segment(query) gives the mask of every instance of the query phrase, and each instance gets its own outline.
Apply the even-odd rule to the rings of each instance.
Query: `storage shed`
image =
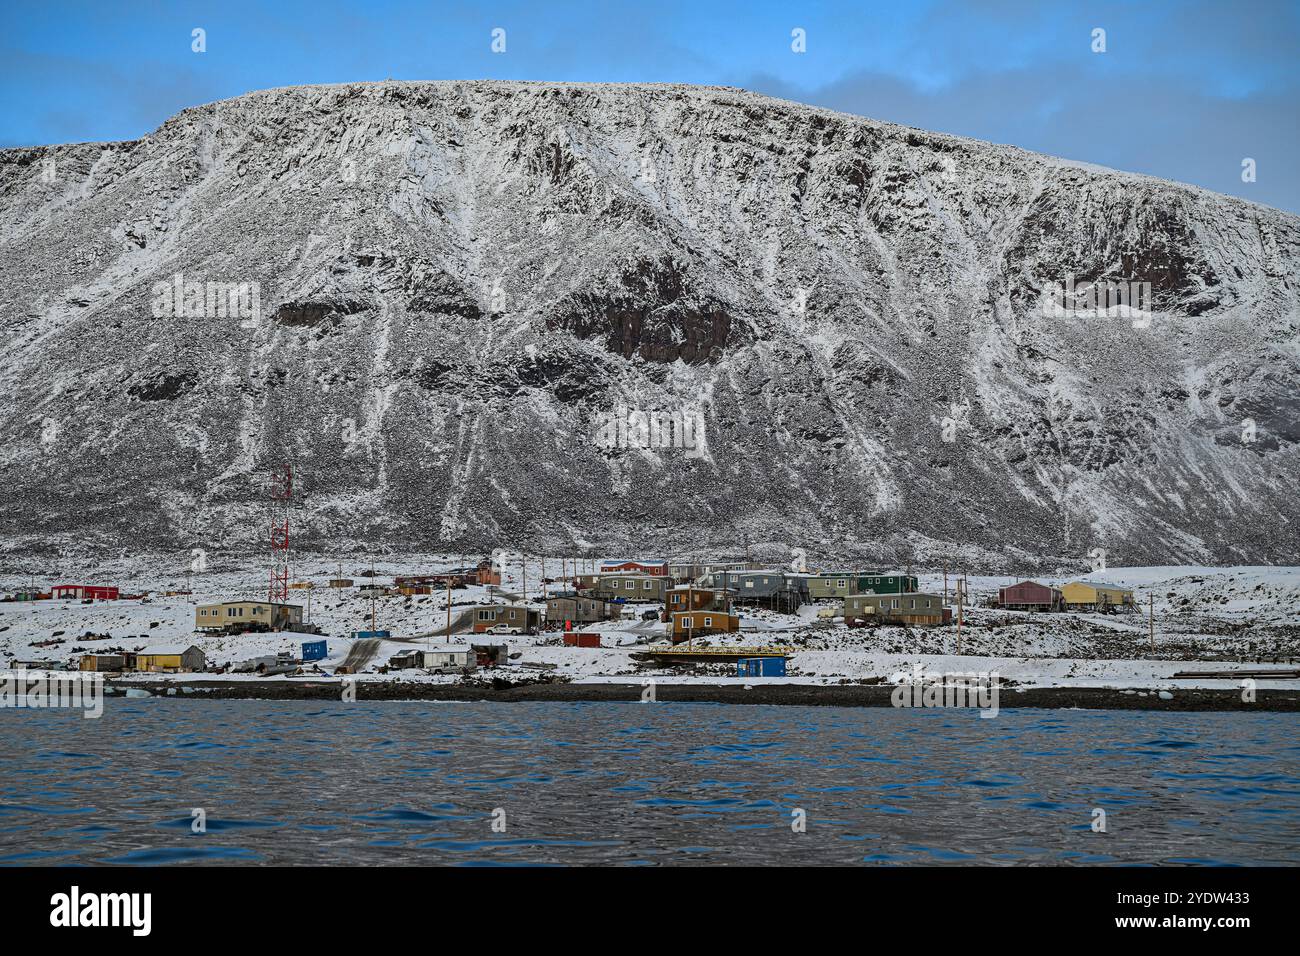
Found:
[[[110,673],[124,671],[126,664],[126,657],[121,654],[84,654],[80,660],[79,667],[80,671],[88,671]]]

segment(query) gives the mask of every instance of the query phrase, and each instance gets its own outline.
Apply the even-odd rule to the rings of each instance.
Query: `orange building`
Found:
[[[667,609],[670,613],[690,610],[725,611],[730,610],[730,596],[727,590],[690,586],[680,586],[669,590],[667,597]]]
[[[738,615],[723,611],[696,610],[698,611],[681,611],[672,613],[672,643],[677,644],[692,638],[712,634],[737,632],[741,621]]]

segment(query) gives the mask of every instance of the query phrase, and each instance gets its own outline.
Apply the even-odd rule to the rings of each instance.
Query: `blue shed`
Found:
[[[323,640],[318,641],[304,642],[302,646],[302,659],[304,662],[322,660],[327,657],[327,642]]]
[[[744,677],[786,677],[786,659],[782,657],[762,657],[760,658],[743,658],[737,661],[737,676]]]

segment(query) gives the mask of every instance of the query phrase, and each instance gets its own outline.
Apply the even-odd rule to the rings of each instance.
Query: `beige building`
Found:
[[[871,594],[851,595],[845,599],[843,611],[846,621],[854,618],[865,617],[876,620],[916,625],[942,625],[944,618],[943,599],[937,595],[915,592],[898,594]]]
[[[300,624],[302,620],[302,607],[298,605],[272,603],[264,601],[230,601],[199,605],[196,609],[196,630],[282,630],[290,624]]]
[[[815,601],[826,600],[842,600],[856,592],[857,572],[824,572],[816,574],[808,574],[803,579],[806,587],[809,600]]]
[[[473,610],[472,632],[478,634],[497,628],[502,628],[522,634],[527,633],[534,633],[540,628],[542,617],[540,610],[524,605],[481,605]]]
[[[566,594],[549,598],[546,603],[545,618],[548,625],[563,624],[566,620],[580,625],[610,620],[618,620],[620,616],[620,605],[595,597],[580,597]]]
[[[664,602],[672,580],[666,575],[628,574],[601,574],[596,589],[599,595],[608,599],[616,599],[621,598],[628,602],[639,603]]]

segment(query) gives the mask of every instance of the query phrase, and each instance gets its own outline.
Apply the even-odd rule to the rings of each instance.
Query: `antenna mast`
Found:
[[[270,495],[271,505],[270,528],[271,565],[268,600],[272,604],[286,604],[288,599],[290,532],[290,519],[289,512],[292,495],[292,473],[290,464],[285,463],[272,470]]]

